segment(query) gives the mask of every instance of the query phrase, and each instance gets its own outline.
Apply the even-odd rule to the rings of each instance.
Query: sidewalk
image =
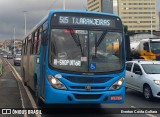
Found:
[[[18,88],[17,82],[12,73],[8,65],[4,60],[3,62],[3,73],[1,77],[0,75],[0,108],[4,109],[5,108],[22,108],[21,99],[19,91],[19,86]],[[22,116],[24,115],[15,115],[18,117]],[[6,117],[10,116],[14,116],[12,115],[7,115],[8,116]],[[1,116],[6,116],[6,115],[0,115]]]
[[[1,77],[0,75],[0,109],[16,109],[16,108],[21,110],[24,109],[33,109],[32,105],[29,99],[25,89],[23,86],[22,81],[21,83],[18,79],[17,81],[14,75],[16,70],[14,71],[11,67],[8,62],[3,59],[2,58],[3,66],[3,73]],[[3,114],[5,115],[0,114],[0,117],[36,117],[36,115],[30,114],[32,115],[15,114],[7,115],[9,114]],[[11,72],[13,71],[14,73]]]
[[[1,77],[0,78],[0,101],[1,105],[0,103],[0,108],[21,108],[21,100],[19,92],[19,88],[18,87],[17,82],[14,77],[7,63],[3,61],[3,73]]]

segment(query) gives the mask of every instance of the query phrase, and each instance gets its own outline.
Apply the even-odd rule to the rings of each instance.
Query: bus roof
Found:
[[[46,20],[51,18],[51,16],[55,13],[62,12],[66,13],[64,12],[68,13],[66,12],[75,13],[85,13],[94,14],[107,15],[111,16],[120,17],[118,15],[109,13],[99,12],[92,11],[80,10],[50,10],[48,14],[35,26],[34,27],[24,38],[25,39],[27,37],[35,30],[46,21]]]
[[[104,15],[117,16],[118,18],[118,15],[109,13],[99,12],[92,11],[80,10],[51,10],[50,13],[51,14],[58,12],[64,12],[65,14],[65,12],[78,13],[85,13],[98,14]]]

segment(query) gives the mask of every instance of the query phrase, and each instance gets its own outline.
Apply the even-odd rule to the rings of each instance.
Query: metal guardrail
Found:
[[[0,60],[0,77],[2,75],[3,67],[3,63],[1,59]]]

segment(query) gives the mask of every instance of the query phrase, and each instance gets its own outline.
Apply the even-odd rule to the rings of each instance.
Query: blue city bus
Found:
[[[47,16],[37,25],[34,28],[25,38],[22,45],[22,60],[21,65],[23,82],[35,92],[37,104],[41,101],[47,104],[74,104],[87,103],[91,104],[114,103],[123,103],[125,96],[125,78],[124,80],[125,72],[125,41],[123,27],[121,19],[117,15],[105,13],[98,12],[84,11],[75,11],[51,10]]]

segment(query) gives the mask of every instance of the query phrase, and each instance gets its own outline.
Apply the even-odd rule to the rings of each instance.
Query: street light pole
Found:
[[[25,37],[26,35],[26,12],[28,11],[22,11],[24,12],[25,24]]]
[[[63,0],[63,10],[67,9],[65,7],[65,0]]]
[[[14,48],[13,51],[15,55],[15,25],[14,27]]]
[[[25,36],[26,34],[26,14],[24,14],[25,20]]]

